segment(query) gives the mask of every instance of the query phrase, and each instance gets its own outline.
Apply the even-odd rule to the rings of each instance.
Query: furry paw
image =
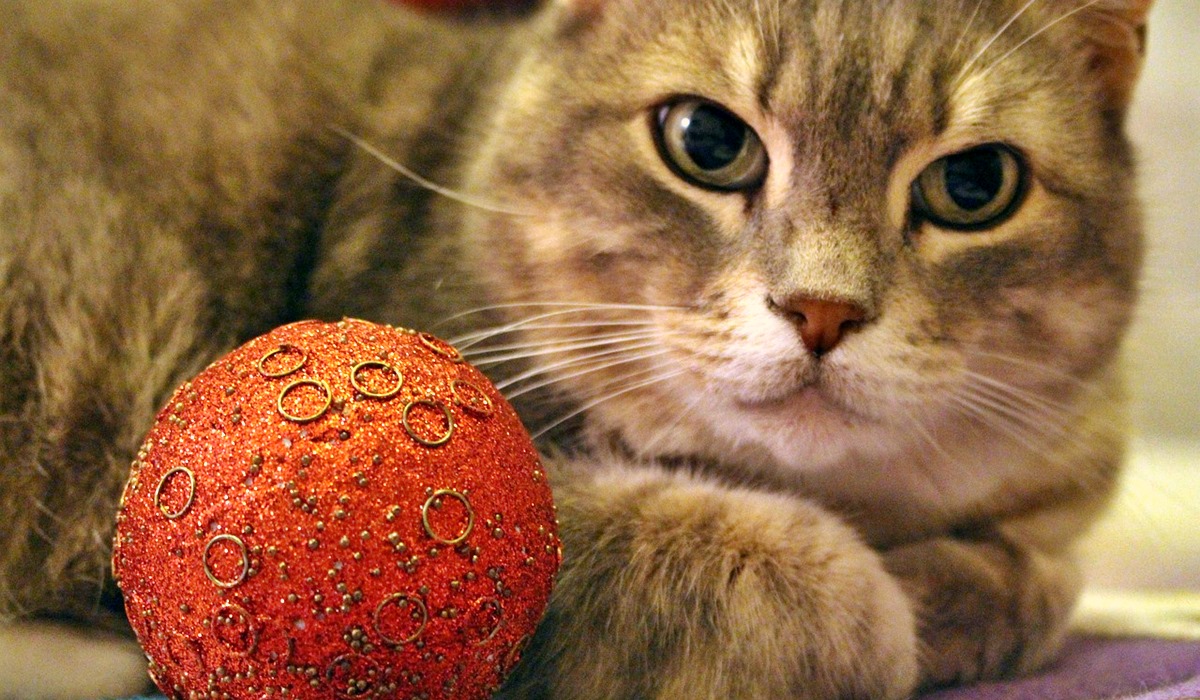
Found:
[[[1078,574],[1072,564],[998,539],[960,540],[941,538],[904,546],[885,554],[886,567],[899,579],[918,609],[921,648],[921,684],[929,688],[1027,673],[1047,663],[1059,649],[1066,634],[1068,617],[1079,590]]]
[[[907,697],[917,680],[915,625],[906,598],[874,553],[832,515],[800,499],[730,488],[688,476],[640,468],[611,468],[606,471],[560,479],[556,487],[566,559],[546,620],[505,697],[569,699],[695,698],[893,699]]]

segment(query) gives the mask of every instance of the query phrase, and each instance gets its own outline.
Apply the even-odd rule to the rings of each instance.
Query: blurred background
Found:
[[[1142,191],[1148,226],[1149,249],[1141,307],[1126,352],[1135,406],[1137,436],[1124,491],[1109,519],[1103,522],[1086,545],[1092,585],[1103,589],[1148,588],[1200,590],[1200,0],[1157,0],[1150,18],[1148,59],[1131,115],[1130,132],[1140,152]]]

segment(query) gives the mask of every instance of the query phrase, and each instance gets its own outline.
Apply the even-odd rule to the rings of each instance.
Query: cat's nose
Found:
[[[770,303],[772,308],[786,317],[797,326],[803,343],[810,352],[819,357],[834,349],[841,341],[846,333],[861,324],[866,317],[866,313],[857,305],[849,302],[820,299],[802,295],[794,295],[785,297],[770,297]]]

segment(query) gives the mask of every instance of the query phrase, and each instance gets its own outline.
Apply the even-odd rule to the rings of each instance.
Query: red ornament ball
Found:
[[[490,382],[450,345],[432,335],[347,319],[337,324],[308,321],[286,326],[246,343],[180,388],[159,415],[133,465],[117,518],[113,565],[131,623],[150,661],[151,677],[172,698],[429,698],[480,699],[495,690],[515,663],[543,613],[561,554],[551,494],[532,442],[515,413]]]

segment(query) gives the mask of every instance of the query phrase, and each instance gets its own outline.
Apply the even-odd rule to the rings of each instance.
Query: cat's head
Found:
[[[506,87],[468,185],[525,211],[519,216],[474,212],[469,220],[477,271],[500,302],[513,304],[510,317],[538,372],[510,385],[510,393],[547,381],[588,412],[590,425],[619,436],[635,453],[691,456],[806,473],[924,458],[951,460],[1008,442],[1031,454],[1053,447],[1097,393],[1104,393],[1136,290],[1142,243],[1122,119],[1140,61],[1147,0],[559,0],[547,10],[514,81]]]

